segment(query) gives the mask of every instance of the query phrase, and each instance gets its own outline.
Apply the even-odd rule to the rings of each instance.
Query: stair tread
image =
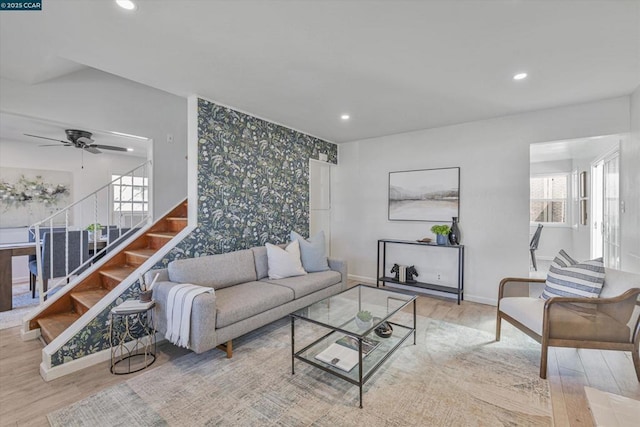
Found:
[[[103,297],[109,293],[108,289],[99,288],[95,288],[97,289],[92,289],[80,291],[75,291],[70,293],[71,297],[87,308],[90,308],[103,298]]]
[[[37,320],[41,330],[41,334],[45,341],[45,342],[49,343],[58,336],[78,319],[81,317],[78,313],[70,312],[62,313],[54,314],[41,318]]]
[[[148,258],[152,255],[158,251],[156,249],[146,248],[140,248],[138,249],[133,249],[125,251],[125,253],[137,256]]]
[[[173,216],[171,217],[167,217],[166,220],[175,221],[187,221],[188,219],[187,217]]]
[[[122,281],[132,273],[137,267],[135,266],[123,265],[119,265],[119,266],[100,269],[99,273],[117,280]]]
[[[167,238],[171,238],[175,237],[178,233],[179,232],[169,231],[153,231],[155,232],[151,232],[145,233],[149,236],[154,237]]]

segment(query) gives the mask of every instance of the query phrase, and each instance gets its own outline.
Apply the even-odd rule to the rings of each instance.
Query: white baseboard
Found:
[[[15,285],[15,284],[24,283],[29,281],[29,277],[28,275],[26,276],[21,276],[19,277],[13,276],[12,280],[12,284]]]
[[[109,348],[69,362],[53,367],[48,367],[44,361],[40,364],[40,373],[43,379],[47,382],[78,371],[103,362],[111,360],[111,349]],[[156,346],[161,343],[166,340],[161,334],[157,333],[156,336]],[[128,348],[133,348],[135,343],[132,341],[125,344]],[[156,347],[156,357],[158,356]]]
[[[27,323],[26,327],[23,323],[23,326],[20,332],[22,341],[26,341],[38,339],[41,335],[41,331],[40,328],[39,328],[32,330],[28,330],[28,322],[25,323]]]
[[[360,276],[356,275],[348,274],[348,279],[355,280],[353,281],[358,281],[370,284],[376,284],[376,280],[377,279],[364,276]]]

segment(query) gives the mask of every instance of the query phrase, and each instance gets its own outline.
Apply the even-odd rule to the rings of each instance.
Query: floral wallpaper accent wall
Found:
[[[309,232],[309,158],[318,159],[320,153],[327,154],[329,163],[337,163],[337,149],[336,145],[199,98],[198,105],[198,227],[173,249],[168,254],[157,267],[165,266],[170,260],[227,252],[262,245],[266,242],[281,243],[286,241],[292,229],[304,234]],[[102,312],[52,356],[51,365],[56,366],[109,348],[109,313],[111,308],[126,299],[139,297],[139,286],[137,282],[118,298],[116,302]]]
[[[309,158],[318,159],[320,153],[327,154],[329,163],[337,163],[337,146],[333,144],[276,124],[200,99],[198,103],[198,228],[172,250],[163,261],[164,266],[171,260],[233,251],[271,243],[281,243],[286,241],[291,230],[308,234],[309,222]]]

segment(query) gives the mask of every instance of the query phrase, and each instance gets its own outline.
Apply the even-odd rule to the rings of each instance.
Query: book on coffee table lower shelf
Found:
[[[326,348],[326,349],[315,356],[316,359],[336,367],[346,372],[350,371],[357,365],[359,360],[358,351],[358,339],[348,335],[344,335]],[[363,338],[362,347],[363,358],[365,357],[381,343],[379,341],[368,338]]]

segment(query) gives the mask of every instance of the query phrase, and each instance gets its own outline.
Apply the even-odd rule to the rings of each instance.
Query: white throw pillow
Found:
[[[266,243],[268,262],[268,275],[270,279],[281,279],[289,277],[298,276],[307,274],[302,265],[301,261],[299,244],[297,240],[292,242],[283,249],[275,245],[268,243]]]

